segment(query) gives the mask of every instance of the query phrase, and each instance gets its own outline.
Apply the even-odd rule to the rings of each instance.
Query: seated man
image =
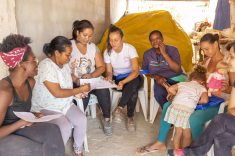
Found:
[[[165,45],[163,42],[163,36],[161,32],[157,30],[155,30],[150,33],[149,38],[152,48],[146,51],[144,54],[142,65],[142,69],[151,71],[149,73],[154,75],[155,82],[154,87],[154,95],[156,100],[160,105],[163,109],[163,105],[167,102],[166,95],[167,97],[167,92],[164,86],[165,82],[169,83],[170,85],[175,84],[178,82],[171,79],[172,78],[178,76],[182,74],[180,56],[177,48],[169,45]]]

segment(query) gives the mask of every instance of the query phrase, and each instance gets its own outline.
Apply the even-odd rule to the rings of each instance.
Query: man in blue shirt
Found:
[[[163,36],[161,32],[157,30],[155,30],[150,33],[149,38],[152,48],[151,48],[144,53],[144,55],[142,65],[142,69],[147,70],[149,70],[150,74],[154,75],[155,82],[154,87],[154,95],[156,100],[160,105],[163,109],[163,104],[167,102],[166,95],[167,97],[167,92],[165,86],[164,88],[164,84],[168,83],[171,85],[177,83],[176,81],[169,79],[182,74],[181,63],[180,56],[177,48],[169,45],[165,45],[163,42]]]

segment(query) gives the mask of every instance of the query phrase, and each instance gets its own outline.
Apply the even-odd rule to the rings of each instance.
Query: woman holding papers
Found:
[[[73,50],[71,56],[70,65],[72,69],[72,73],[76,78],[77,76],[77,84],[75,85],[79,85],[79,80],[82,79],[91,79],[100,77],[104,72],[105,70],[105,65],[101,54],[95,44],[91,42],[91,38],[92,38],[94,32],[94,28],[90,21],[86,20],[82,20],[80,21],[74,21],[73,26],[73,30],[72,34],[73,38],[72,43]],[[87,106],[90,98],[90,94],[93,94],[97,96],[98,102],[103,113],[103,116],[102,121],[104,133],[107,135],[112,135],[112,128],[110,120],[110,110],[111,106],[110,93],[108,88],[104,88],[106,89],[95,89],[90,92],[86,98],[83,98],[83,102],[84,108],[85,110]]]
[[[134,112],[138,96],[138,90],[141,84],[141,77],[139,76],[138,55],[135,48],[131,45],[123,42],[123,33],[121,29],[111,24],[108,36],[108,44],[107,48],[104,53],[104,58],[106,65],[106,74],[108,80],[114,79],[118,90],[122,90],[122,96],[120,102],[115,110],[114,115],[114,121],[121,122],[124,117],[123,110],[126,105],[127,107],[127,117],[128,115],[127,124],[127,129],[130,131],[135,131]],[[121,79],[117,79],[116,76],[128,73],[130,74],[126,77]]]
[[[33,91],[32,100],[32,110],[36,112],[39,111],[46,115],[57,114],[63,114],[63,116],[57,119],[48,122],[54,123],[59,126],[63,138],[64,144],[66,144],[71,134],[72,126],[74,129],[73,131],[74,145],[73,145],[76,156],[82,156],[83,143],[86,132],[86,117],[82,111],[72,103],[73,96],[80,93],[87,92],[91,89],[89,85],[84,85],[77,88],[73,89],[73,81],[76,78],[72,78],[71,75],[70,69],[67,63],[69,62],[72,50],[72,46],[70,41],[65,37],[61,36],[57,36],[49,43],[44,45],[43,50],[48,57],[43,60],[39,63],[38,70],[38,74],[36,78],[36,83]]]
[[[35,82],[33,78],[37,73],[37,61],[34,55],[30,46],[30,38],[19,35],[8,35],[3,41],[0,45],[0,55],[4,62],[9,68],[10,75],[0,81],[0,150],[0,156],[5,156],[64,156],[64,147],[60,131],[57,125],[52,124],[48,123],[34,123],[34,124],[18,118],[13,112],[29,112],[31,107],[31,103],[32,89],[34,86]]]

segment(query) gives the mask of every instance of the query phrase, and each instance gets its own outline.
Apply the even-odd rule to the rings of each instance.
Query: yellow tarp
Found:
[[[153,30],[160,30],[163,34],[165,43],[177,47],[180,53],[182,64],[185,70],[188,71],[192,68],[192,45],[189,37],[184,31],[173,19],[170,13],[166,11],[158,10],[159,11],[154,11],[141,13],[137,13],[128,15],[121,18],[115,25],[122,29],[124,33],[124,41],[131,44],[136,48],[139,55],[139,62],[141,65],[143,54],[147,49],[151,48],[148,37],[150,32]],[[103,53],[105,51],[108,30],[107,29],[99,45],[98,46]]]

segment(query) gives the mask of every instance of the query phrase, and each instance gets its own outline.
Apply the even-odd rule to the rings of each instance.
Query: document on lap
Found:
[[[41,118],[36,117],[33,113],[29,112],[14,112],[15,115],[19,118],[29,122],[45,122],[50,121],[54,119],[56,119],[62,116],[63,114],[48,115],[40,117]]]
[[[81,85],[83,84],[90,83],[91,89],[91,90],[95,89],[99,89],[112,88],[116,88],[117,86],[113,81],[109,81],[104,79],[103,77],[98,77],[100,78],[83,79],[80,79],[80,83]]]

